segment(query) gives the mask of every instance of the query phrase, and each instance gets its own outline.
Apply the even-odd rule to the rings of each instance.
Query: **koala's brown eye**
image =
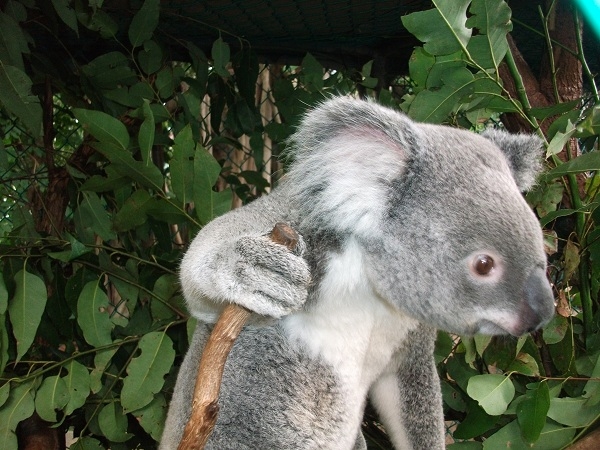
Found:
[[[482,254],[476,256],[474,262],[474,269],[477,274],[484,276],[490,274],[490,273],[494,267],[494,261],[492,257],[488,255]]]

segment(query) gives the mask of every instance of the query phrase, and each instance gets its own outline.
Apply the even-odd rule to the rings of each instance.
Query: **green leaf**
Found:
[[[418,93],[411,104],[408,113],[410,117],[419,122],[439,123],[443,122],[454,109],[462,98],[474,92],[474,84],[476,80],[473,74],[463,66],[447,72],[444,81],[444,85],[436,90],[425,90]]]
[[[13,329],[13,333],[17,342],[17,352],[16,361],[19,361],[29,348],[33,342],[47,301],[47,294],[46,287],[42,279],[22,269],[16,274],[14,279],[16,284],[14,296],[8,307],[10,319]]]
[[[159,442],[163,431],[165,419],[166,419],[167,405],[164,395],[158,393],[150,403],[144,407],[139,409],[133,413],[142,427],[155,441]]]
[[[9,361],[9,349],[11,345],[8,334],[7,319],[5,314],[0,314],[0,373],[4,373],[5,368]],[[0,400],[0,407],[2,403]],[[1,392],[2,387],[0,391]]]
[[[105,446],[98,440],[88,436],[83,436],[70,446],[68,450],[105,450]]]
[[[120,175],[125,176],[137,182],[144,187],[154,189],[158,191],[162,190],[164,179],[159,169],[154,164],[146,166],[143,162],[135,160],[129,152],[123,151],[114,145],[106,142],[93,142],[90,144],[112,162],[115,172]]]
[[[69,373],[62,378],[66,385],[69,395],[69,400],[64,409],[65,416],[73,413],[74,410],[84,405],[86,400],[90,393],[90,377],[87,368],[73,359],[64,367],[67,371]]]
[[[479,405],[489,414],[495,416],[503,414],[514,397],[515,389],[513,384],[509,377],[497,374],[486,374],[474,376],[469,379],[467,390],[468,395],[472,398],[478,401]]]
[[[22,53],[30,53],[27,37],[15,19],[4,12],[0,11],[0,62],[2,61],[9,66],[13,66],[19,70],[24,72],[24,69]]]
[[[549,389],[547,383],[543,381],[538,383],[533,383],[527,386],[527,391],[523,399],[519,404],[517,408],[517,419],[520,426],[524,440],[532,443],[537,441],[546,423],[546,418],[550,405],[550,400]]]
[[[50,252],[46,254],[52,258],[66,263],[78,258],[83,255],[92,251],[90,247],[85,246],[85,245],[78,241],[71,235],[69,235],[68,238],[70,249],[59,252]]]
[[[324,86],[324,68],[311,53],[307,53],[303,59],[301,64],[304,83],[309,91],[313,92],[322,90]]]
[[[423,49],[431,55],[445,55],[461,50],[466,46],[471,36],[471,30],[465,26],[467,19],[467,9],[471,0],[455,0],[451,1],[433,0],[435,8],[425,11],[420,11],[403,16],[401,20],[406,29],[424,44]]]
[[[92,346],[97,347],[112,343],[111,333],[114,325],[110,320],[108,311],[109,303],[107,295],[100,287],[98,281],[91,281],[86,284],[82,290],[77,303],[77,321],[83,332],[86,341]]]
[[[543,176],[543,180],[548,181],[572,173],[576,173],[600,170],[600,152],[595,151],[578,156],[574,159],[570,160],[547,172]]]
[[[0,105],[4,107],[7,111],[17,116],[28,129],[36,137],[41,136],[42,132],[42,110],[38,96],[33,95],[31,90],[32,82],[28,75],[17,67],[5,64],[0,59]]]
[[[546,151],[546,156],[554,155],[560,153],[569,140],[571,139],[577,130],[577,128],[575,124],[568,119],[565,125],[562,129],[557,129],[551,139]]]
[[[10,382],[7,382],[0,386],[0,407],[2,407],[8,399],[9,398],[10,390],[11,385]]]
[[[90,374],[90,388],[91,392],[95,394],[99,392],[102,388],[102,377],[106,371],[109,364],[112,358],[118,349],[117,347],[99,350],[94,358],[94,368]]]
[[[485,69],[497,69],[508,49],[507,33],[512,30],[511,15],[511,10],[504,0],[481,0],[472,2],[469,11],[472,14],[466,22],[466,27],[476,27],[480,32],[472,37],[468,44],[467,49],[471,57],[480,66]]]
[[[51,0],[55,10],[62,21],[78,35],[78,24],[77,17],[76,13],[74,9],[70,7],[71,0]]]
[[[153,294],[158,298],[153,298],[151,304],[152,319],[157,320],[169,318],[174,316],[175,312],[165,304],[168,304],[170,299],[176,294],[179,288],[179,285],[177,276],[172,274],[162,274],[156,281],[153,288]]]
[[[586,382],[584,389],[584,393],[583,397],[587,399],[586,406],[593,406],[597,405],[600,401],[600,383],[598,380],[600,377],[600,358],[598,358],[591,374],[592,379]]]
[[[508,366],[505,371],[512,372],[517,372],[529,376],[539,376],[540,374],[539,368],[535,358],[527,353],[521,352],[516,357]]]
[[[39,416],[44,420],[48,422],[56,422],[56,409],[60,410],[67,405],[70,398],[70,395],[66,384],[64,380],[58,376],[49,376],[43,380],[41,385],[36,392],[35,403],[36,410]]]
[[[138,47],[151,38],[158,24],[159,18],[160,0],[145,0],[143,5],[133,18],[128,31],[129,40],[133,47],[134,48]]]
[[[149,75],[157,72],[161,69],[163,62],[163,52],[159,45],[153,40],[148,40],[143,43],[143,48],[137,55],[140,66],[145,73]]]
[[[34,386],[34,381],[18,384],[11,390],[8,399],[0,408],[0,441],[4,448],[17,450],[17,440],[14,432],[18,424],[22,421],[28,418],[33,414],[35,409],[33,392]]]
[[[88,29],[99,32],[101,36],[106,39],[110,38],[114,38],[118,30],[118,25],[108,13],[99,8],[94,10],[93,10],[91,14],[87,14],[87,12],[82,13],[78,11],[78,17],[80,22]],[[91,0],[94,1],[98,0]]]
[[[497,417],[489,415],[475,402],[469,399],[468,400],[468,408],[466,417],[459,423],[452,436],[457,439],[471,439],[485,433],[495,425],[497,421]]]
[[[113,224],[116,231],[120,232],[129,230],[137,227],[145,223],[147,219],[146,212],[152,201],[150,194],[145,190],[141,189],[133,192],[133,194],[127,199],[122,207],[115,215]]]
[[[144,116],[144,120],[140,126],[138,137],[138,141],[140,149],[142,155],[142,159],[146,166],[149,166],[153,164],[152,159],[152,148],[154,143],[155,127],[154,117],[148,100],[144,100],[142,107],[142,109]]]
[[[196,143],[193,138],[191,127],[189,124],[179,132],[175,138],[173,149],[173,155],[169,163],[171,174],[171,186],[174,193],[183,206],[193,201],[194,187],[194,159]]]
[[[121,88],[125,89],[125,86],[133,85],[138,82],[138,75],[131,69],[129,58],[120,52],[115,51],[100,55],[82,68],[83,74],[88,77],[90,82],[95,86],[106,91],[104,95],[108,95],[107,90]]]
[[[546,107],[532,108],[529,113],[534,117],[539,120],[543,120],[548,118],[554,116],[560,115],[565,113],[571,111],[578,106],[580,100],[574,100],[569,102],[556,104],[551,106]]]
[[[1,273],[0,274],[0,314],[4,314],[6,312],[8,305],[8,293],[4,279]]]
[[[153,399],[155,394],[159,392],[163,386],[165,375],[169,373],[175,357],[172,340],[163,332],[150,332],[142,337],[139,343],[141,355],[133,359],[127,369],[127,375],[123,381],[123,388],[121,392],[121,402],[126,412],[135,411],[149,404]]]
[[[97,194],[89,192],[82,192],[82,199],[80,204],[76,210],[75,215],[81,226],[85,228],[90,228],[105,241],[106,241],[116,238],[116,235],[112,229],[112,222],[101,201]]]
[[[537,449],[542,450],[558,450],[563,448],[570,443],[576,431],[575,429],[564,428],[557,424],[548,422],[544,427],[537,442],[532,444],[524,441],[518,422],[514,420],[491,436],[484,441],[483,446],[483,450],[498,450],[502,449],[519,450]]]
[[[194,180],[193,193],[196,215],[203,224],[207,223],[228,208],[226,205],[227,201],[231,199],[231,191],[229,190],[217,193],[213,191],[213,187],[217,180],[221,170],[221,167],[215,159],[206,149],[200,147],[196,149],[194,157]]]
[[[572,427],[584,427],[590,425],[600,414],[600,405],[588,405],[588,399],[581,397],[572,398],[567,397],[565,398],[552,398],[550,401],[550,407],[547,413],[548,417],[559,423]]]
[[[113,442],[124,442],[130,439],[133,435],[127,432],[127,416],[123,412],[121,406],[116,402],[110,402],[101,409],[98,416],[98,422],[100,429],[106,438]]]
[[[130,139],[125,125],[119,120],[101,111],[75,108],[72,111],[77,120],[82,123],[84,128],[94,137],[101,142],[111,144],[123,151],[128,148]]]
[[[230,61],[230,49],[228,44],[220,37],[212,44],[211,54],[213,61],[213,65],[215,72],[223,78],[227,78],[231,75],[227,69],[227,66]]]

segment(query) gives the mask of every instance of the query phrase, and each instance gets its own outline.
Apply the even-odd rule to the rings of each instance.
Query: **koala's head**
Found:
[[[462,334],[484,333],[520,335],[540,327],[552,317],[554,310],[552,291],[545,275],[546,264],[541,227],[520,193],[531,186],[540,167],[541,143],[536,137],[493,131],[482,135],[447,127],[414,123],[402,114],[375,104],[346,98],[337,98],[326,102],[306,116],[294,138],[297,162],[292,166],[289,181],[299,200],[304,229],[325,231],[358,241],[364,250],[365,271],[374,290],[385,301],[417,319],[441,329]]]

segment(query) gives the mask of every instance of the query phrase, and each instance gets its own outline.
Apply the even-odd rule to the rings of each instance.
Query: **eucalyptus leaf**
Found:
[[[107,241],[115,238],[116,236],[112,228],[112,222],[107,212],[98,195],[94,193],[83,191],[81,202],[74,213],[81,226],[85,228],[90,228],[99,236],[104,240]]]
[[[600,413],[600,405],[589,405],[586,397],[566,397],[564,398],[552,398],[550,401],[550,407],[547,413],[548,417],[561,424],[571,427],[584,427],[592,424]]]
[[[517,420],[514,420],[491,436],[484,441],[483,446],[483,450],[498,450],[502,449],[519,450],[537,449],[542,450],[558,450],[563,448],[570,443],[576,431],[575,429],[564,428],[554,423],[547,422],[540,434],[540,438],[534,443],[529,443],[524,440]]]
[[[0,273],[0,314],[4,314],[6,312],[8,305],[8,291],[6,287],[2,273]]]
[[[147,188],[151,188],[158,191],[162,190],[164,179],[159,169],[154,165],[146,165],[141,161],[136,161],[130,153],[121,150],[113,144],[106,142],[92,142],[90,145],[100,152],[112,162],[115,172],[122,176],[126,176]]]
[[[84,405],[90,393],[90,378],[89,373],[85,366],[74,360],[72,360],[64,366],[68,373],[62,377],[69,393],[69,400],[64,409],[65,415],[70,415],[78,408]]]
[[[54,375],[44,378],[36,393],[35,400],[35,405],[36,411],[41,418],[48,422],[56,422],[56,410],[60,410],[67,405],[70,398],[70,393],[64,380],[58,376]]]
[[[62,21],[78,35],[78,25],[77,16],[75,10],[70,6],[71,0],[51,0],[55,10]]]
[[[99,350],[94,358],[94,369],[90,373],[90,388],[91,392],[95,394],[99,392],[102,388],[102,377],[106,371],[114,355],[119,348],[115,346],[114,348]]]
[[[130,139],[125,125],[119,120],[101,111],[75,108],[72,111],[77,120],[82,123],[85,130],[86,130],[100,142],[110,144],[122,151],[128,148]]]
[[[169,163],[171,174],[171,186],[174,193],[178,200],[184,205],[193,201],[194,189],[194,158],[196,144],[193,138],[192,133],[191,126],[187,125],[176,135],[173,147],[173,155]]]
[[[214,192],[213,187],[221,171],[221,167],[212,155],[204,148],[197,148],[194,155],[194,179],[193,192],[196,215],[203,224],[207,223],[225,209],[224,203],[231,199],[231,191]]]
[[[133,435],[127,432],[128,423],[127,422],[127,416],[123,412],[121,406],[116,402],[110,402],[100,409],[98,417],[98,423],[103,435],[112,442],[125,442],[130,439]]]
[[[123,388],[121,392],[121,401],[124,411],[129,412],[137,410],[149,404],[153,399],[155,394],[160,391],[164,383],[164,377],[169,371],[174,360],[175,354],[173,343],[165,332],[151,332],[144,335],[139,343],[140,355],[132,360],[127,369],[127,375],[123,381]]]
[[[600,402],[600,382],[597,380],[600,379],[600,358],[598,358],[595,365],[590,377],[591,379],[586,382],[584,389],[584,393],[583,397],[587,399],[586,406],[592,407],[598,405]]]
[[[546,423],[546,418],[550,405],[550,400],[549,389],[547,383],[543,381],[538,383],[533,383],[527,386],[527,391],[525,395],[524,400],[520,402],[517,408],[517,419],[524,439],[528,442],[537,442]]]
[[[469,11],[471,14],[466,23],[466,27],[478,28],[478,33],[472,37],[468,43],[467,49],[472,59],[481,67],[485,69],[492,69],[497,70],[508,49],[507,33],[512,30],[511,15],[511,10],[504,0],[477,0],[472,2]]]
[[[0,314],[0,373],[4,373],[4,371],[9,361],[9,349],[11,345],[8,334],[7,320],[6,314]],[[2,402],[0,402],[1,407]],[[8,385],[8,383],[5,384]]]
[[[18,117],[33,135],[35,137],[41,136],[42,132],[42,110],[38,96],[33,95],[31,90],[32,82],[27,74],[17,67],[5,64],[0,58],[0,104],[8,111]]]
[[[9,397],[10,392],[11,384],[10,382],[6,382],[1,386],[0,387],[0,407],[5,404]]]
[[[15,338],[17,342],[17,350],[16,361],[19,361],[29,349],[36,335],[47,301],[47,293],[44,281],[38,276],[27,272],[25,267],[14,276],[15,286],[15,290],[13,298],[9,303],[8,310]]]
[[[200,49],[193,43],[188,41],[185,44],[190,56],[195,74],[195,78],[190,78],[191,81],[190,86],[196,91],[196,95],[200,98],[202,98],[206,92],[207,80],[208,82],[209,68],[208,59],[202,50]]]
[[[324,68],[317,60],[312,54],[308,53],[303,59],[301,64],[302,68],[302,72],[306,86],[309,91],[319,91],[323,88],[324,84]]]
[[[9,66],[13,66],[22,72],[24,68],[22,53],[30,53],[27,37],[15,19],[2,11],[0,11],[0,61]]]
[[[154,143],[155,129],[155,124],[153,114],[148,100],[144,100],[142,107],[144,118],[138,133],[138,141],[143,161],[146,166],[149,166],[153,164],[152,159],[152,148]]]
[[[167,403],[163,394],[159,392],[149,404],[135,411],[134,414],[142,428],[154,439],[159,442],[163,431],[167,410]]]
[[[600,170],[600,152],[594,151],[589,153],[583,154],[571,160],[566,162],[547,172],[542,176],[545,181],[547,181],[555,179],[571,173],[577,173]]]
[[[133,192],[133,194],[126,200],[124,204],[116,214],[113,221],[114,229],[119,232],[126,231],[138,227],[147,221],[146,212],[151,203],[152,198],[146,190],[140,189]]]
[[[402,23],[406,29],[424,44],[423,49],[431,55],[446,55],[464,49],[467,45],[471,36],[471,29],[466,27],[467,15],[467,9],[472,0],[455,0],[451,1],[433,0],[434,8],[429,10],[416,12],[401,17]]]
[[[146,40],[143,45],[143,49],[139,51],[137,56],[140,66],[144,72],[148,75],[158,72],[161,69],[163,61],[163,54],[162,50],[155,40]]]
[[[215,72],[223,78],[227,78],[231,75],[227,69],[227,66],[230,61],[230,49],[228,44],[220,37],[215,41],[214,40],[212,47],[211,54],[213,61],[213,65]]]
[[[99,347],[108,344],[112,342],[111,334],[113,327],[108,311],[109,303],[107,295],[100,287],[98,281],[91,281],[84,286],[79,297],[77,304],[77,321],[82,331],[87,342],[94,347]]]
[[[69,450],[105,450],[105,446],[103,446],[101,442],[91,437],[87,436],[83,436],[73,443],[69,448]]]
[[[17,440],[14,432],[18,424],[22,421],[30,417],[34,412],[35,408],[33,391],[34,387],[33,381],[15,384],[10,391],[7,401],[0,407],[0,442],[2,442],[3,448],[17,450]]]
[[[503,414],[514,397],[515,389],[513,384],[509,377],[497,374],[486,374],[482,375],[476,375],[469,379],[467,390],[468,395],[475,400],[477,400],[479,404],[489,415],[496,416]]]
[[[151,38],[158,24],[159,18],[160,0],[145,0],[142,6],[134,16],[128,30],[128,36],[130,42],[134,48],[138,47]]]

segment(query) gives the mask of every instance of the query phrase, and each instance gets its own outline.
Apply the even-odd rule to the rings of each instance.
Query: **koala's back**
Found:
[[[290,344],[280,326],[276,325],[263,327],[246,327],[237,340],[229,356],[225,367],[219,400],[219,414],[215,428],[206,446],[206,450],[243,449],[293,449],[352,448],[357,436],[348,436],[350,431],[354,432],[356,425],[349,417],[347,393],[330,367],[306,354],[301,348]],[[176,401],[183,402],[176,408],[181,412],[172,420],[186,423],[192,398],[187,395]],[[203,335],[193,343],[190,352],[196,352],[195,346],[203,346],[209,331],[207,326],[199,323],[196,333]],[[334,422],[322,419],[325,418],[340,418]],[[171,448],[163,445],[162,449]]]

